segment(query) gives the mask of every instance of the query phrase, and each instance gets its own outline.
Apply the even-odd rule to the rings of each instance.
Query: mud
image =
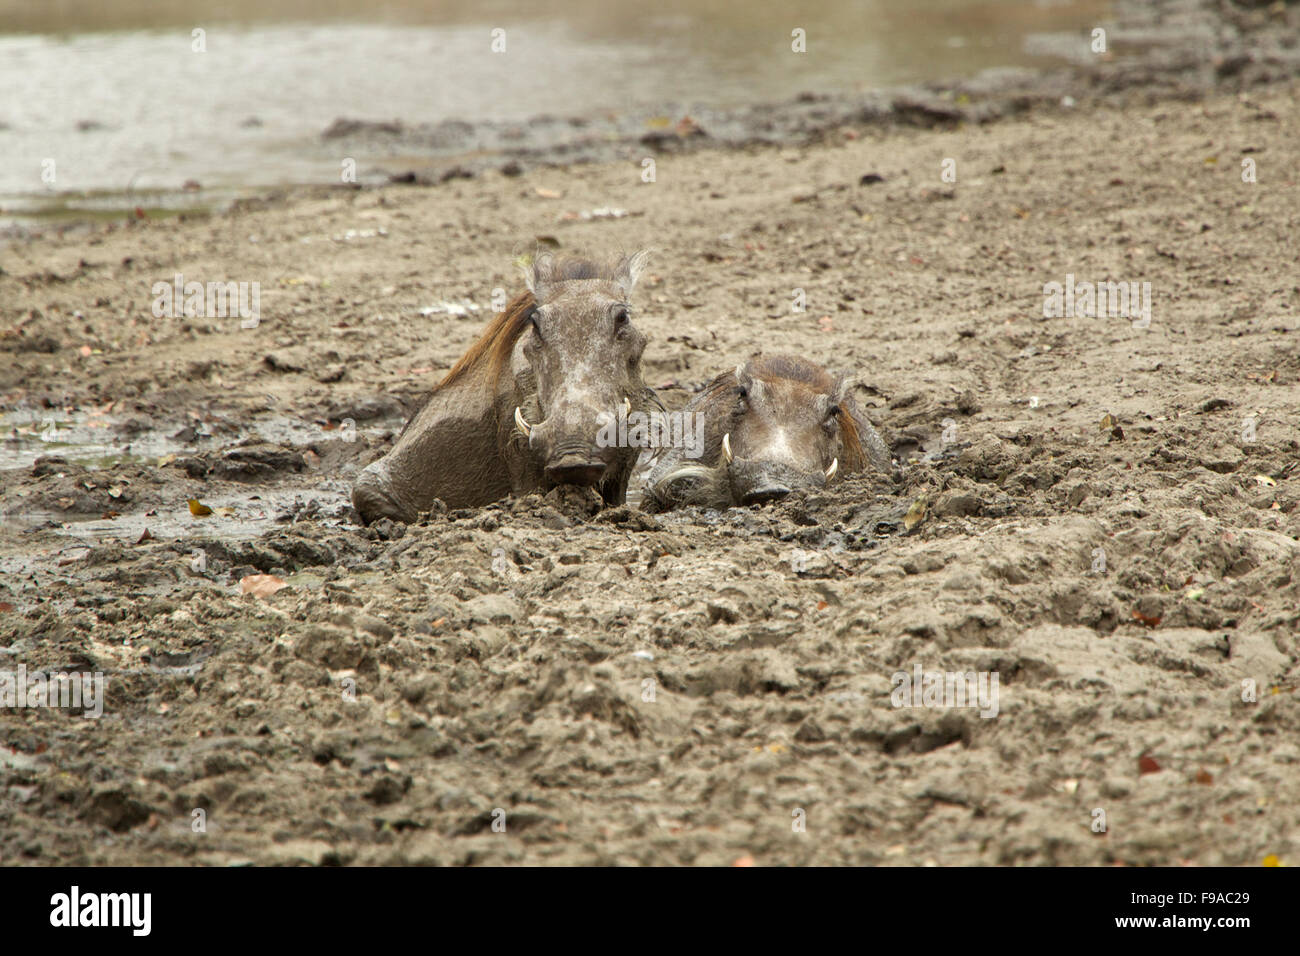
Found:
[[[848,122],[815,146],[697,152],[661,160],[654,185],[625,162],[485,175],[442,185],[299,193],[200,221],[152,221],[8,246],[0,274],[0,375],[7,469],[0,473],[0,669],[102,671],[108,683],[103,717],[35,707],[0,711],[0,862],[53,863],[1250,864],[1300,861],[1298,434],[1297,88],[1288,80],[1240,94],[1050,111],[948,129],[885,129]],[[565,489],[400,525],[358,526],[346,493],[357,470],[388,447],[403,415],[479,334],[496,288],[514,289],[513,258],[541,236],[569,251],[658,247],[638,294],[647,381],[671,407],[757,349],[793,351],[860,375],[859,401],[901,468],[760,508],[647,515]],[[262,319],[153,317],[150,288],[179,272],[198,280],[260,281]],[[892,706],[893,675],[915,669],[997,673],[999,711]],[[1045,282],[1150,281],[1150,327],[1121,316],[1043,318]],[[239,591],[241,579],[274,574],[288,585],[265,598]],[[582,220],[576,213],[606,206],[630,215]],[[1241,182],[1244,158],[1257,160],[1258,183]],[[940,181],[943,159],[956,159],[957,182]],[[215,509],[192,517],[190,497]]]

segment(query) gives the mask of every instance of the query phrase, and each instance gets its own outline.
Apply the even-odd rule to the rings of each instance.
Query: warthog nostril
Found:
[[[791,488],[778,484],[770,484],[750,491],[742,497],[742,504],[747,505],[764,503],[779,500],[790,494]]]
[[[580,459],[566,459],[545,468],[545,478],[553,484],[566,484],[588,486],[597,484],[604,476],[607,466],[603,462]]]

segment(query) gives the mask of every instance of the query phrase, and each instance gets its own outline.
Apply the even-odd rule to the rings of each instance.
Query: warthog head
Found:
[[[650,478],[646,499],[661,508],[690,504],[720,507],[776,501],[797,490],[818,490],[842,475],[861,470],[868,459],[880,470],[889,468],[889,453],[851,398],[851,382],[845,375],[835,376],[813,362],[791,356],[759,356],[716,378],[687,408],[705,416],[706,452],[698,463],[669,458],[656,467]]]
[[[529,326],[520,336],[518,346],[530,369],[531,388],[515,411],[515,424],[548,485],[571,484],[595,487],[616,475],[624,489],[637,450],[601,446],[596,439],[601,427],[622,410],[643,408],[649,394],[641,378],[640,361],[647,340],[632,322],[629,297],[649,255],[645,249],[607,266],[579,260],[558,260],[548,254],[539,254],[524,275],[536,302],[529,315]]]

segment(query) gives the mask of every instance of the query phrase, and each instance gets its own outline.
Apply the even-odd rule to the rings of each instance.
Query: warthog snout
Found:
[[[791,464],[764,457],[744,458],[733,455],[730,433],[723,437],[722,456],[727,468],[733,500],[743,505],[761,504],[780,500],[795,490],[817,490],[825,487],[838,469],[838,458],[824,471],[805,471]]]
[[[543,471],[546,482],[552,485],[566,484],[584,486],[598,485],[608,472],[614,449],[598,448],[594,440],[583,437],[584,429],[578,428],[579,434],[554,438],[549,422],[528,423],[520,410],[516,410],[515,419],[518,430],[527,437],[529,447],[535,451],[544,463]],[[590,429],[595,434],[595,426]]]
[[[556,484],[566,484],[588,486],[597,484],[604,476],[608,466],[603,461],[592,461],[581,455],[570,455],[546,466],[545,475],[547,481]]]
[[[588,486],[599,484],[609,465],[598,448],[588,441],[578,438],[557,443],[547,458],[544,473],[548,483]]]
[[[804,472],[792,467],[760,460],[744,460],[737,458],[730,462],[728,470],[733,499],[743,505],[761,504],[780,500],[796,490],[817,490],[825,487],[828,477],[822,472]]]

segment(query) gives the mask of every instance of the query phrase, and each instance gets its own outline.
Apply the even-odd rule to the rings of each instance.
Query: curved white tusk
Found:
[[[630,415],[631,409],[631,404],[629,399],[625,396],[622,404],[623,416],[626,419]]]
[[[532,427],[525,419],[519,407],[517,405],[514,415],[515,422],[517,429],[526,436],[530,436]]]
[[[825,472],[826,481],[830,481],[838,471],[838,458],[835,458]]]
[[[733,460],[733,456],[730,445],[729,438],[729,433],[723,435],[722,446],[726,461],[729,465]]]

